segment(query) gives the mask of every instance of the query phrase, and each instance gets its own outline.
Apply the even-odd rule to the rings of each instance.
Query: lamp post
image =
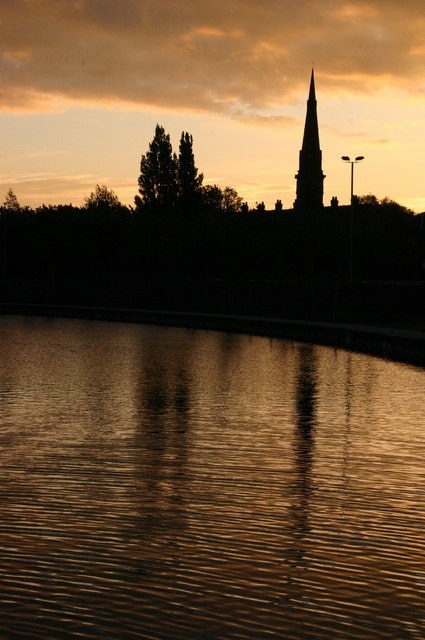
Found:
[[[354,206],[354,196],[353,192],[354,178],[354,164],[364,160],[364,156],[358,156],[352,161],[349,156],[342,156],[341,159],[345,162],[351,164],[351,177],[350,200],[350,231],[349,254],[349,281],[351,285],[353,277],[353,228]]]
[[[2,218],[3,244],[3,255],[2,276],[2,281],[3,285],[7,285],[7,210],[4,206],[1,218]]]

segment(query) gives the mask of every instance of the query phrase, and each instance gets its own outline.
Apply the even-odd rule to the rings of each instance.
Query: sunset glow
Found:
[[[418,212],[425,211],[425,191],[423,186],[425,131],[424,106],[425,85],[423,36],[425,24],[425,8],[415,0],[368,0],[363,2],[292,0],[228,0],[224,3],[201,0],[0,0],[0,121],[2,148],[0,163],[0,200],[11,186],[22,205],[81,203],[98,183],[113,188],[122,202],[131,205],[137,190],[140,157],[147,149],[159,122],[169,134],[176,150],[182,130],[193,134],[196,163],[206,183],[234,187],[251,207],[263,200],[269,209],[280,198],[285,208],[292,208],[311,69],[314,64],[325,187],[325,205],[336,195],[342,205],[349,200],[350,182],[349,169],[341,160],[341,155],[365,155],[365,161],[356,168],[354,191],[359,195],[374,193],[379,199],[388,197]]]

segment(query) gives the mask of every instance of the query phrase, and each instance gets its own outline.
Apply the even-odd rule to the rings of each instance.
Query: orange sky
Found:
[[[98,182],[114,189],[121,200],[131,204],[137,189],[140,155],[146,151],[158,121],[170,134],[176,151],[182,130],[193,133],[196,164],[204,174],[204,184],[232,185],[251,206],[262,200],[271,209],[279,197],[286,208],[293,204],[311,66],[314,62],[325,187],[325,204],[335,194],[343,204],[349,201],[350,169],[340,159],[341,155],[364,155],[366,160],[355,168],[355,194],[374,193],[379,199],[387,196],[417,211],[425,211],[424,169],[425,5],[415,0],[331,1],[303,0],[195,0],[0,0],[0,124],[2,147],[0,162],[0,194],[13,187],[22,205],[81,203]]]

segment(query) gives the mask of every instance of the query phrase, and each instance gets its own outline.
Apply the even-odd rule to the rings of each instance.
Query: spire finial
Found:
[[[314,68],[312,68],[311,75],[310,87],[309,94],[309,100],[315,100],[315,91],[314,72]]]

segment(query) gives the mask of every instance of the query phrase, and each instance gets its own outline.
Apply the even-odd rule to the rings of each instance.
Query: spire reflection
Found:
[[[298,597],[298,593],[302,588],[300,581],[300,572],[307,567],[308,561],[306,557],[309,546],[308,538],[310,530],[309,516],[310,512],[310,503],[313,489],[312,484],[312,472],[314,457],[317,393],[317,367],[315,349],[314,345],[302,344],[298,346],[298,361],[295,382],[295,395],[294,430],[292,446],[294,467],[293,478],[290,488],[290,497],[291,503],[289,509],[291,543],[286,552],[288,567],[288,572],[284,600],[287,604]]]

